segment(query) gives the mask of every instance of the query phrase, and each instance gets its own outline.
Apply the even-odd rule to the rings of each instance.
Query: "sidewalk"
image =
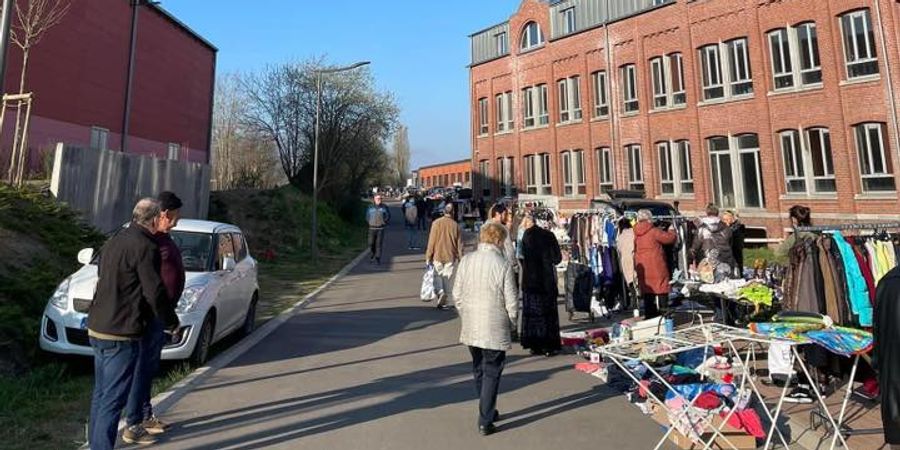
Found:
[[[458,341],[459,323],[455,311],[440,311],[417,298],[424,263],[422,253],[405,251],[406,238],[401,224],[394,224],[387,230],[383,265],[374,267],[365,260],[343,278],[321,293],[313,302],[245,354],[201,383],[165,413],[163,419],[176,425],[155,448],[257,449],[272,448],[397,450],[442,449],[543,449],[555,446],[646,450],[653,448],[662,434],[658,426],[624,401],[624,397],[600,385],[597,380],[572,370],[572,357],[530,357],[518,345],[508,354],[508,364],[501,383],[499,433],[488,437],[479,436],[476,425],[477,402],[471,377],[469,353]]]

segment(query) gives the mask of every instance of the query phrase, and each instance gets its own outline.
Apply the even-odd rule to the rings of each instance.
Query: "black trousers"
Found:
[[[664,295],[644,294],[643,297],[644,316],[645,320],[655,318],[660,315],[660,311],[657,302],[665,308],[667,304],[667,299]]]
[[[499,389],[500,378],[505,365],[506,355],[505,351],[483,349],[469,346],[469,350],[472,356],[473,364],[473,370],[476,392],[479,398],[479,426],[486,426],[493,423]]]
[[[370,228],[368,235],[368,243],[370,251],[370,257],[380,261],[382,255],[382,251],[384,236],[384,228]]]

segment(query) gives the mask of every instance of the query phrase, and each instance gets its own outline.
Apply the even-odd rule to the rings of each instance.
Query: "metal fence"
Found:
[[[175,192],[183,201],[182,218],[205,219],[208,211],[210,187],[210,166],[205,164],[162,159],[113,151],[89,149],[60,144],[56,148],[51,184],[51,191],[59,201],[64,202],[83,213],[86,220],[103,232],[111,231],[129,220],[136,201],[143,197],[154,196],[165,190]]]

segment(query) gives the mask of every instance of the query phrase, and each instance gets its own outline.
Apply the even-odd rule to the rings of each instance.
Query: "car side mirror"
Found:
[[[226,256],[223,258],[222,269],[224,271],[229,271],[227,272],[233,271],[236,267],[236,262],[234,258],[230,256]]]
[[[87,265],[91,263],[94,255],[94,250],[91,248],[86,248],[79,251],[77,258],[78,262],[83,265]]]

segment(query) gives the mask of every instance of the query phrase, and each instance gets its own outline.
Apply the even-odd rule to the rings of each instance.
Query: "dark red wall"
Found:
[[[48,31],[39,44],[32,49],[26,79],[26,90],[35,92],[33,108],[34,115],[88,128],[84,140],[88,142],[91,125],[106,128],[110,131],[109,148],[119,150],[125,100],[132,12],[129,0],[70,1],[69,12],[60,24]],[[137,42],[130,128],[130,135],[138,139],[130,140],[129,152],[152,153],[165,158],[164,146],[148,146],[146,141],[178,143],[192,150],[190,160],[206,162],[210,124],[211,94],[214,81],[215,51],[151,6],[141,6],[139,10]],[[22,55],[18,47],[10,44],[4,92],[18,92]]]

